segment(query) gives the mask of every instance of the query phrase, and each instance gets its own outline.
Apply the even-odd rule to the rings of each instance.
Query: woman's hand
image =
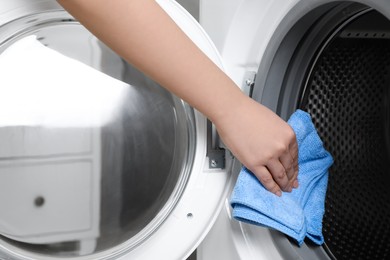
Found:
[[[281,197],[281,191],[290,191],[294,188],[298,188],[297,174],[298,176],[298,152],[295,134],[292,129],[288,124],[267,108],[249,98],[245,97],[241,100],[227,108],[225,113],[214,120],[214,122],[223,141],[240,162],[244,164],[248,169],[254,173],[266,189]]]

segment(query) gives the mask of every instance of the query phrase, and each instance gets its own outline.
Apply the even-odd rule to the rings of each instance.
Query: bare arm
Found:
[[[212,61],[208,59],[176,25],[154,0],[58,0],[58,2],[94,34],[125,59],[150,76],[170,91],[177,95],[204,114],[215,124],[224,142],[240,161],[249,168],[270,191],[279,194],[281,189],[285,191],[290,191],[292,187],[297,187],[297,147],[294,134],[291,128],[271,111],[242,94],[240,90]]]

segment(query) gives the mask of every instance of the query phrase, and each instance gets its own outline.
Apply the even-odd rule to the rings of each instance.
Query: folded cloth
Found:
[[[298,175],[299,187],[290,193],[283,192],[281,198],[268,191],[247,168],[243,167],[239,175],[230,200],[231,205],[233,209],[233,217],[241,221],[276,229],[295,239],[300,246],[303,242],[304,238],[307,237],[320,246],[323,242],[322,227],[322,220],[325,210],[324,206],[328,177],[328,168],[333,164],[333,159],[329,152],[326,151],[321,140],[316,131],[309,114],[301,110],[297,110],[290,118],[288,122],[295,132],[298,145],[298,155],[299,173]]]

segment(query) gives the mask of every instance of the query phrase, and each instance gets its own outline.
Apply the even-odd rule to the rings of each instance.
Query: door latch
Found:
[[[212,169],[224,169],[225,167],[225,149],[219,147],[219,137],[215,128],[209,119],[208,121],[207,119],[207,156],[209,159],[209,168]]]
[[[252,97],[254,87],[257,73],[253,71],[248,71],[245,73],[244,80],[242,90],[247,96]]]

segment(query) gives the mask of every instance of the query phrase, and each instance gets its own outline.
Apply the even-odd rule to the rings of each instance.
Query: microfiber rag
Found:
[[[325,150],[322,142],[312,122],[309,114],[300,109],[293,113],[288,121],[289,124],[295,132],[298,145],[298,159],[299,171],[298,175],[299,187],[291,192],[283,192],[281,198],[265,189],[255,176],[247,168],[243,167],[239,175],[232,194],[230,202],[233,209],[232,216],[238,220],[262,226],[273,228],[282,232],[296,240],[300,246],[303,242],[305,237],[307,237],[320,246],[324,241],[322,233],[322,220],[325,210],[324,206],[328,177],[328,168],[333,164],[333,159],[329,152]]]

